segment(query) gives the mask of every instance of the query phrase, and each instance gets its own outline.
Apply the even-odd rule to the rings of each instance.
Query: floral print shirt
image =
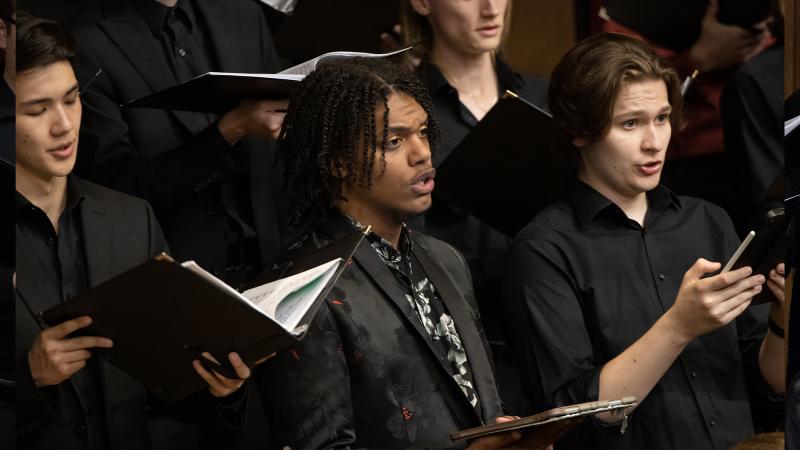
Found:
[[[454,322],[421,265],[413,253],[413,243],[409,236],[410,232],[404,224],[397,250],[390,243],[375,233],[369,233],[366,238],[406,291],[406,299],[429,335],[434,347],[447,357],[452,370],[452,376],[472,406],[480,412],[480,402],[474,387],[472,371],[464,348]],[[360,229],[367,228],[348,216],[352,223]]]

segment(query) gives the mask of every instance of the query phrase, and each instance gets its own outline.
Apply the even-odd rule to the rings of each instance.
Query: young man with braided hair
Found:
[[[486,343],[478,316],[469,272],[462,256],[447,244],[408,229],[404,222],[430,208],[435,173],[430,154],[438,147],[439,131],[426,90],[413,74],[383,60],[358,60],[344,64],[324,66],[307,77],[290,103],[277,148],[287,167],[286,181],[293,224],[309,229],[295,246],[317,249],[358,228],[373,227],[317,314],[304,340],[278,355],[271,364],[255,374],[280,446],[299,448],[441,448],[453,446],[447,435],[457,430],[494,422],[502,413]],[[472,448],[498,448],[519,438],[516,433],[475,441]]]

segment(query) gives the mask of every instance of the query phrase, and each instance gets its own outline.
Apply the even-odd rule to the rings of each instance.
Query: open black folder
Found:
[[[229,111],[245,99],[287,99],[303,79],[321,65],[334,63],[356,58],[376,58],[389,57],[405,52],[412,47],[408,47],[393,52],[380,54],[345,51],[329,52],[275,74],[219,72],[208,72],[201,75],[158,92],[135,99],[123,105],[125,107],[153,108],[223,114]]]
[[[590,402],[555,408],[530,416],[508,422],[491,424],[462,431],[451,434],[451,439],[455,441],[475,438],[513,431],[518,431],[522,433],[522,438],[512,444],[514,448],[543,449],[552,444],[562,437],[572,428],[588,416],[604,412],[609,412],[613,415],[618,415],[623,421],[621,426],[625,427],[627,419],[626,410],[635,406],[637,398],[630,396],[619,399]]]
[[[507,90],[505,95],[463,139],[441,164],[437,170],[435,192],[440,198],[466,211],[505,234],[512,237],[540,211],[547,206],[563,192],[569,181],[569,172],[565,156],[557,149],[558,127],[549,114]]]
[[[343,271],[364,236],[359,230],[354,232],[322,249],[307,255],[297,255],[295,260],[279,260],[273,265],[274,269],[261,277],[258,284],[239,293],[204,271],[192,262],[179,264],[166,257],[151,260],[103,283],[82,295],[41,313],[42,322],[50,326],[84,315],[92,316],[93,324],[81,330],[81,334],[108,337],[114,341],[114,348],[93,350],[127,372],[165,400],[174,401],[204,388],[206,384],[192,368],[192,359],[199,359],[200,352],[207,351],[219,361],[227,361],[227,353],[237,351],[248,366],[302,338],[324,299]]]

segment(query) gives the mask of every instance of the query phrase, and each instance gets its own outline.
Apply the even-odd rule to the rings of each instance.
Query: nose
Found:
[[[426,139],[419,136],[414,136],[410,139],[410,143],[408,155],[409,165],[413,166],[420,165],[431,165],[431,158],[432,158],[429,141]]]
[[[71,116],[64,105],[57,105],[53,107],[53,121],[51,125],[51,134],[54,136],[60,136],[68,133],[72,131],[74,127]]]
[[[499,13],[499,7],[498,3],[503,0],[480,0],[481,4],[481,15],[489,17],[497,16]]]
[[[641,149],[648,152],[659,152],[665,150],[668,143],[669,142],[670,132],[669,124],[659,125],[651,123],[644,128],[644,134],[642,138]]]

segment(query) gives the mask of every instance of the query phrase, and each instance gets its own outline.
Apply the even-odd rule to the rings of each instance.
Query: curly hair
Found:
[[[290,222],[297,227],[311,226],[325,218],[333,207],[334,201],[342,198],[342,187],[345,182],[368,189],[372,187],[373,167],[377,157],[385,171],[385,149],[389,125],[388,99],[392,94],[403,93],[411,97],[421,106],[428,116],[428,137],[432,154],[438,148],[440,132],[433,115],[432,103],[426,88],[412,72],[383,58],[358,58],[349,61],[324,65],[307,76],[292,96],[278,141],[277,152],[285,167],[284,185],[289,198]],[[383,106],[383,133],[378,137],[376,113]]]

